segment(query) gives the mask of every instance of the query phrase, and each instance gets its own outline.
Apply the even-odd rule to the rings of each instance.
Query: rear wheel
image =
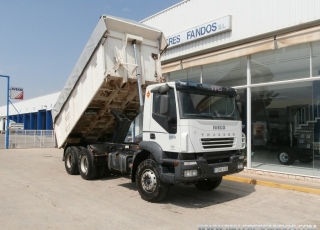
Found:
[[[97,169],[95,165],[94,164],[94,157],[92,153],[87,149],[83,149],[80,153],[78,165],[80,174],[83,179],[87,180],[91,180],[95,178],[96,177]]]
[[[65,168],[68,174],[73,175],[79,174],[78,165],[79,150],[77,147],[73,146],[69,147],[66,150],[64,162],[65,162]]]
[[[202,180],[195,184],[196,187],[200,190],[206,191],[210,191],[215,189],[220,185],[222,181],[222,177],[217,178],[213,179]]]
[[[294,163],[295,159],[294,153],[290,150],[283,150],[285,151],[281,151],[278,155],[278,159],[281,164],[286,165],[290,165]]]
[[[159,202],[165,198],[169,190],[170,185],[161,181],[157,169],[157,163],[150,159],[146,159],[148,160],[143,161],[138,167],[136,174],[136,184],[140,195],[142,199],[151,202]]]

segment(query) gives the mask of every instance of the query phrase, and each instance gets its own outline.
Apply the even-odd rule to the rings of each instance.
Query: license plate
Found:
[[[215,168],[214,169],[214,173],[218,173],[228,171],[228,166],[223,167]]]

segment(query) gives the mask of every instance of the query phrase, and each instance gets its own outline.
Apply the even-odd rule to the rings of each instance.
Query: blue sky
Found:
[[[180,0],[93,0],[0,0],[0,75],[10,75],[10,85],[24,88],[24,98],[28,99],[60,91],[64,85],[101,15],[106,14],[130,19],[138,21],[142,20],[175,4],[183,0]],[[6,105],[6,78],[0,78],[0,106]],[[13,103],[18,101],[12,100]]]

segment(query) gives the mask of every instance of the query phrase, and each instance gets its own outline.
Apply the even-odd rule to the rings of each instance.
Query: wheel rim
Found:
[[[142,173],[141,182],[143,190],[149,193],[153,192],[155,190],[157,183],[156,175],[155,174],[152,170],[148,169]]]
[[[279,157],[282,163],[283,162],[288,162],[289,158],[289,155],[285,152],[281,152],[283,153],[280,153]]]
[[[81,171],[86,174],[88,170],[88,162],[86,157],[84,155],[81,159],[81,165],[80,163]]]
[[[72,157],[70,153],[67,153],[66,160],[66,164],[68,168],[71,168],[72,164],[71,161],[72,163]]]

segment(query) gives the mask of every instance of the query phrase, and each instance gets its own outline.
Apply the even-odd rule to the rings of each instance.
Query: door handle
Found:
[[[150,135],[150,139],[155,139],[156,138],[154,133],[151,133]]]

